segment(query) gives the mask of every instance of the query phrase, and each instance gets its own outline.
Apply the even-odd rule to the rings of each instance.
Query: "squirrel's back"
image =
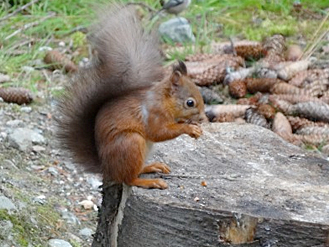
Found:
[[[95,55],[89,67],[80,69],[74,77],[71,84],[66,87],[64,95],[59,99],[58,108],[60,114],[57,119],[58,135],[61,145],[71,153],[75,161],[83,165],[88,169],[92,171],[99,171],[99,162],[95,143],[94,128],[96,115],[100,108],[106,103],[116,98],[137,90],[150,87],[157,81],[161,80],[163,76],[162,67],[162,60],[157,37],[144,30],[135,12],[132,8],[119,5],[113,5],[100,12],[98,22],[91,27],[90,39]]]

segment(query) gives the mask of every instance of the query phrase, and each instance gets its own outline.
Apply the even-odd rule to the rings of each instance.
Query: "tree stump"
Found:
[[[292,247],[329,246],[329,165],[328,161],[288,143],[267,129],[247,124],[224,123],[226,124],[209,124],[204,127],[204,134],[200,139],[196,140],[184,135],[171,141],[157,144],[150,161],[157,160],[168,164],[172,169],[172,173],[168,175],[157,174],[148,176],[163,177],[170,187],[166,190],[148,190],[118,185],[104,189],[104,200],[100,214],[100,219],[94,242],[93,247],[105,246],[134,247],[162,247],[245,246]]]

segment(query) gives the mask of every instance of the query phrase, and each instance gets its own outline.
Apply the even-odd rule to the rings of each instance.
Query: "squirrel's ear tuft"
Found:
[[[187,75],[187,69],[185,63],[183,61],[179,60],[177,65],[173,66],[173,73],[177,71],[179,71],[181,74],[186,75]]]
[[[187,75],[187,69],[185,63],[181,61],[179,61],[178,65],[173,66],[173,71],[170,79],[171,81],[174,85],[178,85],[181,77],[183,75]]]

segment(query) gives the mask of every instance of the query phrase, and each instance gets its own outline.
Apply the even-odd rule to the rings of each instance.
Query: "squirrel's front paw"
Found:
[[[197,138],[201,136],[202,134],[202,130],[200,126],[200,125],[189,124],[188,127],[189,125],[189,132],[187,134],[193,138]]]

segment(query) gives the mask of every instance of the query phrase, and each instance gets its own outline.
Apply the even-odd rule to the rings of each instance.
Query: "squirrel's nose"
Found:
[[[208,119],[208,118],[205,113],[201,113],[199,118],[199,122],[201,123],[205,123],[209,122]]]

